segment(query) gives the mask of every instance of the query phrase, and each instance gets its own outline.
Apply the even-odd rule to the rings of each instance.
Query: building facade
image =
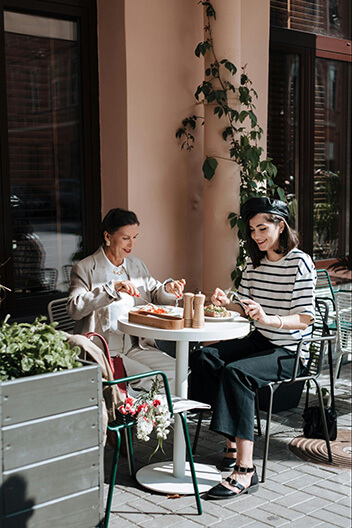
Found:
[[[67,295],[70,268],[75,261],[95,250],[99,243],[99,222],[109,208],[122,207],[134,210],[142,223],[135,254],[144,260],[155,278],[184,277],[190,290],[210,291],[216,286],[229,287],[237,253],[236,234],[227,221],[228,212],[239,209],[239,174],[233,163],[220,160],[216,177],[210,183],[204,180],[201,167],[205,155],[223,156],[227,148],[221,138],[221,124],[210,109],[195,103],[194,93],[204,76],[204,60],[196,57],[193,50],[204,37],[204,12],[196,0],[0,0],[0,152],[1,156],[0,245],[0,282],[11,288],[2,304],[2,311],[23,319],[46,311],[46,304],[53,298]],[[227,57],[240,68],[244,64],[258,94],[257,118],[264,131],[262,146],[278,167],[278,182],[284,187],[304,247],[322,267],[350,255],[351,131],[351,8],[349,0],[213,0],[217,15],[213,30],[218,57]],[[196,132],[196,144],[191,153],[181,152],[174,134],[185,115],[208,113],[205,126]]]

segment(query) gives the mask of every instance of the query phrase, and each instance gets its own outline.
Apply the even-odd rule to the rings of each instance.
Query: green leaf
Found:
[[[222,136],[225,141],[226,141],[229,135],[232,135],[233,132],[231,127],[227,127],[222,133]]]
[[[226,60],[224,64],[225,68],[230,71],[231,74],[234,75],[236,74],[237,70],[236,66],[232,63],[230,61]]]
[[[250,113],[244,110],[242,110],[239,115],[239,120],[242,124],[243,122],[249,114]]]
[[[247,84],[245,83],[248,82],[248,76],[246,74],[242,73],[241,76],[240,81],[241,85]]]
[[[215,173],[218,163],[216,159],[211,157],[206,157],[206,158],[203,164],[202,168],[204,175],[205,178],[210,181],[213,177]]]
[[[202,5],[206,7],[206,13],[207,17],[211,18],[212,16],[216,21],[216,13],[214,8],[210,2],[208,1],[204,1],[203,0]]]
[[[248,116],[250,117],[251,121],[251,126],[254,128],[257,124],[257,118],[255,114],[251,111],[252,110],[248,111]]]
[[[257,150],[255,147],[251,147],[253,148],[248,149],[247,154],[248,159],[250,160],[255,167],[258,165],[259,161],[259,155]]]
[[[208,49],[209,50],[211,48],[211,44],[207,41],[203,41],[205,42],[200,42],[197,46],[195,50],[195,55],[198,57],[200,57],[200,55],[205,55]]]
[[[280,187],[278,187],[277,190],[280,200],[285,202],[287,201],[286,198],[284,190]]]

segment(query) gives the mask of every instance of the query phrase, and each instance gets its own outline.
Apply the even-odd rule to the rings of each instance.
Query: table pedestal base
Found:
[[[184,477],[177,478],[173,476],[173,463],[170,462],[152,464],[142,468],[136,474],[137,481],[143,486],[151,490],[166,494],[173,493],[171,494],[189,495],[194,494],[194,490],[189,463],[186,463],[186,469]],[[203,464],[195,463],[199,492],[202,493],[207,491],[212,487],[221,482],[221,474],[215,466],[210,466]]]

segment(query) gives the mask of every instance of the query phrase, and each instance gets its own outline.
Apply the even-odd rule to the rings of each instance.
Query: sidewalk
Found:
[[[296,528],[333,527],[351,528],[351,470],[322,464],[311,463],[299,458],[290,451],[288,445],[293,438],[302,434],[302,414],[304,403],[304,394],[299,407],[273,416],[272,421],[266,482],[260,485],[258,493],[224,501],[211,501],[202,499],[203,515],[197,515],[194,496],[184,496],[177,499],[171,499],[164,495],[155,494],[143,489],[129,476],[127,460],[121,456],[118,468],[118,477],[113,499],[110,528],[128,528],[134,526],[146,528],[165,528],[169,527],[186,528],[215,527],[250,527],[257,528],[287,526],[291,524]],[[344,365],[336,385],[336,404],[338,412],[338,430],[351,430],[351,363]],[[225,442],[220,436],[208,431],[207,420],[203,420],[195,461],[215,465],[221,462]],[[135,457],[137,470],[148,463],[148,459],[156,443],[152,439],[147,443],[135,441]],[[264,441],[263,437],[256,437],[254,457],[260,478]],[[108,445],[105,450],[105,486],[107,493],[112,450]],[[172,458],[172,433],[165,445],[166,458],[158,453],[153,458],[153,462]],[[192,415],[188,418],[191,441],[194,433],[197,417]],[[328,375],[321,376],[323,386],[328,386]],[[351,443],[343,449],[351,456]],[[266,427],[263,413],[262,418],[262,428]]]

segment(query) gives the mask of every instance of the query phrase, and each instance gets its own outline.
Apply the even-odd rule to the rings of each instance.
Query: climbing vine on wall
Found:
[[[242,67],[237,87],[231,79],[237,74],[237,67],[227,58],[218,58],[215,49],[212,31],[212,25],[216,20],[216,12],[210,1],[199,1],[201,5],[205,7],[207,20],[205,28],[205,40],[197,45],[195,53],[198,58],[208,56],[211,62],[205,69],[205,80],[196,88],[195,97],[197,103],[212,104],[214,108],[213,112],[223,123],[222,138],[228,144],[229,154],[227,160],[236,164],[240,167],[240,205],[244,203],[250,198],[263,195],[277,197],[286,201],[283,189],[277,186],[274,181],[278,170],[270,158],[263,159],[263,148],[257,144],[262,137],[263,129],[258,124],[254,102],[258,96],[246,71],[246,66]],[[239,243],[239,252],[235,268],[232,272],[231,277],[236,287],[238,286],[247,256],[246,245],[246,230],[244,222],[238,213],[232,212],[227,216],[232,229],[237,227]],[[194,147],[195,139],[193,133],[198,123],[203,125],[205,121],[205,116],[193,115],[185,118],[175,134],[181,141],[181,149],[191,151]],[[202,168],[204,176],[208,181],[214,177],[218,165],[217,156],[206,156]],[[233,100],[239,103],[233,105]]]

